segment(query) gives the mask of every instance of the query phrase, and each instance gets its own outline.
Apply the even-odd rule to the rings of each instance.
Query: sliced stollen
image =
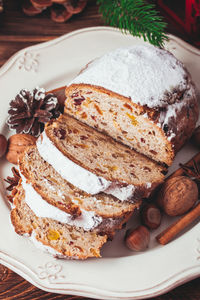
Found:
[[[112,196],[103,193],[93,196],[86,193],[76,188],[65,180],[54,170],[52,166],[42,159],[34,145],[25,149],[19,160],[19,166],[22,185],[25,192],[25,201],[32,211],[39,217],[46,217],[77,227],[81,227],[86,231],[95,229],[99,232],[105,232],[111,236],[114,230],[121,229],[121,225],[131,216],[134,210],[140,206],[141,201],[135,201],[136,203],[123,202],[116,199]]]
[[[103,245],[107,240],[107,235],[101,235],[93,231],[86,232],[81,228],[76,228],[72,226],[58,222],[49,218],[43,218],[37,217],[29,207],[24,200],[25,196],[24,191],[20,184],[17,189],[18,190],[14,197],[14,204],[15,208],[11,212],[11,221],[13,225],[16,232],[21,235],[29,236],[36,245],[37,246],[39,242],[40,248],[46,250],[52,254],[57,257],[64,258],[85,259],[89,257],[100,257],[100,250]]]
[[[164,177],[165,169],[148,158],[115,141],[110,137],[105,135],[67,115],[62,115],[57,119],[46,124],[44,132],[37,141],[37,147],[40,154],[60,175],[73,185],[86,192],[94,195],[103,192],[107,194],[111,194],[122,201],[127,200],[133,202],[138,199],[148,196],[155,187],[163,181]]]
[[[148,45],[137,45],[132,47],[117,49],[91,62],[83,70],[69,85],[66,90],[65,113],[69,114],[98,130],[106,133],[115,139],[144,154],[159,162],[163,163],[169,166],[172,164],[175,154],[190,137],[195,127],[199,113],[197,97],[195,91],[190,75],[181,62],[176,59],[172,54],[165,50]]]
[[[98,215],[104,218],[108,218],[121,217],[124,213],[133,211],[141,202],[136,200],[134,204],[118,200],[113,196],[102,193],[93,196],[82,191],[68,182],[48,163],[40,156],[36,146],[26,148],[19,160],[20,173],[26,178],[26,182],[30,183],[37,193],[39,193],[48,203],[56,206],[60,209],[76,217],[81,215],[81,210],[94,211]]]

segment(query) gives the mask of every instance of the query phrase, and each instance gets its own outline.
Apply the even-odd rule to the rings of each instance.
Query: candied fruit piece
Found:
[[[87,115],[86,112],[83,112],[81,115],[81,116],[83,119],[87,119]]]
[[[113,119],[113,123],[116,129],[120,130],[119,124],[114,120]]]
[[[90,251],[95,257],[100,257],[99,251],[98,253],[95,249],[91,248]]]
[[[85,99],[85,97],[81,96],[78,98],[74,99],[74,105],[77,106],[82,104],[82,103]]]
[[[92,101],[88,96],[86,99],[86,100],[89,105]]]
[[[136,126],[138,123],[135,117],[132,115],[128,113],[125,114],[130,118],[133,125]]]
[[[73,147],[78,148],[79,147],[83,149],[88,148],[88,145],[82,144],[75,144],[75,146]]]
[[[127,108],[131,111],[132,111],[132,107],[127,103],[123,104],[123,106]]]
[[[47,239],[48,238],[50,240],[58,240],[60,237],[60,235],[58,231],[54,230],[52,230],[50,229],[48,233]]]
[[[94,104],[94,106],[97,111],[100,115],[103,115],[103,112],[102,111],[97,104]]]
[[[108,169],[112,172],[113,171],[115,171],[119,168],[116,166],[103,165],[104,167]]]

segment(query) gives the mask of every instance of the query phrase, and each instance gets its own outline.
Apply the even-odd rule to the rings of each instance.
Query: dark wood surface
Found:
[[[93,26],[100,26],[104,24],[98,12],[98,8],[94,0],[89,0],[86,9],[80,14],[75,16],[65,24],[55,24],[50,18],[48,12],[44,12],[40,15],[35,17],[28,17],[24,15],[21,9],[21,0],[4,0],[5,8],[4,12],[0,16],[0,67],[4,64],[9,57],[22,48],[38,43],[49,40],[77,29]],[[44,292],[35,287],[25,280],[4,266],[0,265],[0,299],[77,299],[87,299],[75,296],[66,296]],[[179,287],[171,291],[164,295],[150,299],[159,300],[200,300],[200,277]],[[170,23],[168,27],[168,32],[172,33],[191,43],[189,36],[185,35],[183,31],[177,25]]]

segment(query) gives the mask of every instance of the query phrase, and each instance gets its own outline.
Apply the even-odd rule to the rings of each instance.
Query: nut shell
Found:
[[[5,136],[1,134],[0,135],[0,158],[3,157],[7,149],[7,140]]]
[[[150,233],[148,229],[144,226],[141,225],[136,228],[132,230],[128,230],[126,233],[125,239],[125,243],[128,248],[133,251],[143,251],[148,247],[150,240]]]
[[[167,180],[166,181],[162,187],[158,195],[157,202],[157,203],[164,211],[167,215],[172,216],[176,216],[181,215],[185,213],[194,206],[195,203],[198,199],[198,189],[197,185],[194,181],[189,178],[185,176],[176,176],[178,177],[173,177]]]
[[[18,162],[19,155],[24,151],[26,147],[33,145],[35,145],[37,138],[28,134],[16,134],[12,136],[11,136],[8,141],[8,150],[6,156],[6,158],[10,163],[17,164]]]
[[[141,219],[142,223],[150,229],[156,229],[160,226],[161,222],[161,213],[159,208],[154,204],[147,204],[142,208],[141,213]]]

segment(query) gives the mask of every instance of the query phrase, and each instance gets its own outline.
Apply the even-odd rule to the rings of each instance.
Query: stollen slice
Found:
[[[112,138],[101,133],[68,115],[61,115],[58,119],[53,120],[46,124],[44,132],[37,141],[37,148],[40,154],[62,177],[75,186],[84,191],[93,195],[103,192],[114,196],[121,201],[128,201],[133,202],[137,199],[140,199],[149,195],[155,187],[163,181],[166,169],[143,155],[117,142]]]
[[[11,221],[13,225],[15,230],[18,234],[30,237],[34,243],[44,250],[46,250],[52,254],[56,257],[65,258],[81,259],[85,259],[89,257],[100,257],[100,250],[103,245],[107,240],[107,234],[99,234],[94,231],[85,232],[82,228],[76,228],[72,226],[58,222],[52,219],[47,218],[43,218],[37,217],[29,207],[24,200],[24,190],[20,184],[17,189],[18,190],[14,197],[14,205],[16,207],[12,209],[11,214]]]
[[[60,174],[54,170],[52,166],[47,163],[39,154],[38,149],[34,146],[30,147],[27,147],[23,154],[20,156],[19,163],[20,174],[22,179],[22,185],[27,194],[25,198],[27,203],[31,209],[41,216],[48,216],[53,218],[57,216],[57,220],[68,222],[77,226],[81,226],[88,230],[97,227],[101,229],[106,225],[111,230],[120,228],[121,220],[131,213],[140,206],[141,201],[136,199],[134,204],[126,201],[121,201],[110,195],[100,193],[94,196],[86,193],[75,187],[60,176]]]

